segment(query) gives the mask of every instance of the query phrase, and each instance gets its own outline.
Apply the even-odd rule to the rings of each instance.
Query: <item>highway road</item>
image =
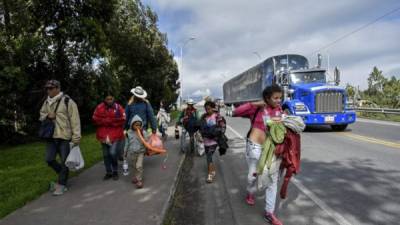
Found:
[[[287,200],[278,200],[276,213],[286,225],[338,224],[343,225],[367,225],[400,224],[400,123],[383,122],[362,119],[351,125],[343,132],[334,132],[328,127],[313,127],[302,134],[302,153],[301,172],[291,181]],[[186,190],[190,190],[190,194],[186,194],[187,200],[186,204],[191,209],[181,214],[182,220],[194,224],[233,224],[250,225],[267,224],[262,218],[264,203],[263,193],[259,192],[255,206],[249,206],[244,203],[247,166],[244,157],[245,135],[249,127],[248,119],[227,117],[228,128],[227,135],[230,140],[230,149],[226,156],[216,157],[217,171],[217,177],[216,182],[210,185],[205,183],[206,171],[205,157],[194,157],[188,176],[185,176]]]

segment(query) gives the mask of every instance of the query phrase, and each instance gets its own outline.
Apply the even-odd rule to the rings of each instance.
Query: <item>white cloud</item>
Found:
[[[213,93],[209,90],[211,89],[206,88],[208,89],[202,90],[197,90],[190,95],[202,97],[209,96]]]
[[[296,0],[278,1],[254,0],[250,1],[228,0],[205,0],[199,1],[177,0],[149,0],[151,5],[156,5],[159,14],[174,12],[178,13],[173,19],[159,22],[165,27],[169,27],[166,23],[180,24],[173,30],[163,30],[169,34],[170,46],[179,57],[175,57],[180,64],[178,43],[194,35],[196,39],[185,46],[182,78],[184,95],[208,89],[217,96],[221,96],[223,82],[260,62],[260,59],[252,52],[257,51],[264,59],[276,54],[293,53],[301,54],[308,57],[312,66],[316,64],[316,56],[311,53],[341,36],[367,23],[400,5],[397,0],[353,0],[321,1],[317,0],[301,1]],[[384,71],[398,71],[400,67],[400,28],[400,10],[382,20],[340,41],[328,49],[321,51],[324,56],[324,65],[327,66],[327,59],[329,54],[331,70],[337,65],[342,71],[342,84],[348,83],[365,88],[368,75],[374,65]],[[190,15],[190,20],[179,20],[179,13],[183,11]]]

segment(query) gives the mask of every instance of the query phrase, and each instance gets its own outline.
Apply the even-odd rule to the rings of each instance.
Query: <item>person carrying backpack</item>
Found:
[[[176,127],[177,129],[179,125],[183,126],[183,128],[181,132],[181,136],[180,143],[181,152],[185,152],[184,148],[184,144],[186,139],[186,135],[189,134],[191,147],[190,145],[190,147],[193,152],[194,148],[194,134],[198,129],[198,113],[195,107],[194,108],[194,103],[193,99],[189,99],[186,104],[187,104],[187,106],[180,114],[176,123]]]
[[[50,134],[46,131],[38,133],[42,138],[46,138],[47,143],[46,152],[46,161],[49,167],[51,167],[58,175],[58,182],[51,182],[50,189],[54,196],[63,195],[67,188],[66,188],[69,172],[69,168],[64,164],[70,151],[70,142],[77,146],[80,142],[81,136],[81,129],[79,112],[76,103],[68,96],[61,92],[61,86],[59,81],[55,80],[48,80],[45,86],[48,97],[44,102],[40,110],[40,117],[39,119],[43,124],[46,120],[53,124]],[[60,157],[60,162],[57,162],[56,157],[58,153]],[[43,136],[44,132],[48,134],[46,137]]]
[[[220,155],[225,154],[226,149],[222,154],[221,147],[219,139],[224,135],[226,128],[226,123],[224,118],[218,113],[218,109],[215,103],[210,101],[206,102],[204,106],[206,111],[201,117],[200,122],[200,132],[202,136],[206,154],[207,164],[208,171],[206,181],[208,183],[212,183],[215,178],[216,174],[215,166],[213,162],[213,154],[219,145],[220,151]]]

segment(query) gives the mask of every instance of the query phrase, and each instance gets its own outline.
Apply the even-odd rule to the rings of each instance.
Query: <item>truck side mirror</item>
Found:
[[[337,66],[336,68],[335,66],[334,73],[334,79],[335,85],[339,85],[340,81],[340,71]]]

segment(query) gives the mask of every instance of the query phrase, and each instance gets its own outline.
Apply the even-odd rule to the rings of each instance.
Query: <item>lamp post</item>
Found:
[[[262,58],[258,52],[256,51],[254,51],[253,54],[256,54],[254,55],[258,56],[258,57],[261,61]]]
[[[179,104],[182,105],[183,91],[183,83],[182,79],[183,67],[183,48],[191,41],[196,39],[195,37],[191,37],[187,39],[180,45],[181,67],[181,70],[179,74],[180,88],[179,100]]]

